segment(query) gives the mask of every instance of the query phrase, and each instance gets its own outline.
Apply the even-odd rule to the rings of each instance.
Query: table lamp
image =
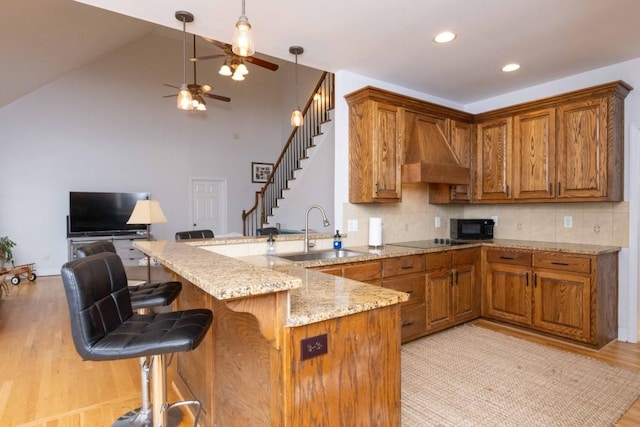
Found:
[[[167,219],[163,213],[159,203],[157,200],[138,200],[126,224],[144,224],[147,228],[147,240],[151,241],[150,226],[151,224],[162,223],[168,223]],[[146,254],[147,262],[147,283],[151,283],[150,256]]]

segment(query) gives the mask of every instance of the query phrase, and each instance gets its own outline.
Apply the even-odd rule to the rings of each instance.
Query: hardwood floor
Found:
[[[23,281],[17,286],[9,286],[9,294],[0,297],[0,426],[45,426],[49,427],[108,426],[120,415],[140,405],[138,360],[124,360],[112,362],[85,362],[77,355],[71,338],[67,307],[60,276],[40,277],[36,282]],[[485,321],[479,320],[477,325],[524,338],[537,343],[592,357],[614,365],[640,371],[640,345],[614,341],[599,352]],[[623,427],[640,425],[640,401],[636,401],[617,425]],[[174,390],[169,386],[169,401],[180,400]],[[180,426],[188,426],[193,421],[187,416]]]
[[[0,297],[0,426],[45,426],[49,427],[108,426],[121,415],[140,405],[140,373],[137,359],[102,362],[83,361],[76,352],[71,337],[67,305],[60,276],[40,277],[34,282],[23,281],[17,286],[9,285],[9,294]],[[169,402],[180,400],[174,390],[169,386]],[[189,426],[193,422],[187,414],[180,426]]]

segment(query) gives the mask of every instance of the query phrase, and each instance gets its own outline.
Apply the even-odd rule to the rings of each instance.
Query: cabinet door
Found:
[[[557,162],[557,198],[586,197],[607,197],[607,102],[606,97],[592,100],[569,103],[558,107]]]
[[[511,182],[512,118],[508,117],[503,119],[477,124],[477,141],[476,193],[477,200],[504,200],[511,199]]]
[[[513,156],[513,199],[547,199],[555,197],[555,109],[551,108],[526,114],[519,115],[514,117]]]
[[[400,142],[398,136],[401,128],[399,108],[393,106],[384,104],[376,103],[374,113],[373,154],[372,174],[374,193],[372,197],[375,199],[400,199],[401,195],[401,173]]]
[[[485,315],[492,318],[499,319],[526,325],[531,325],[532,317],[532,295],[530,283],[530,269],[517,266],[518,265],[508,265],[489,263],[487,268],[485,284],[486,288],[486,300]]]
[[[472,152],[473,128],[472,124],[451,120],[451,146],[459,161],[459,165],[472,169]],[[470,185],[455,185],[451,186],[451,192],[450,197],[452,201],[470,201],[472,184]]]
[[[590,342],[590,312],[591,308],[590,299],[590,278],[586,276],[564,272],[536,271],[534,275],[534,312],[533,325],[551,333],[586,342]]]
[[[464,266],[459,266],[453,271],[454,277],[454,281],[452,301],[453,305],[453,321],[456,322],[467,320],[479,317],[480,313],[480,301],[477,283],[476,282],[476,271],[474,265],[466,265]]]
[[[426,295],[425,295],[427,310],[427,331],[448,326],[452,322],[451,312],[451,299],[453,283],[453,274],[451,270],[439,270],[427,274],[426,287]]]

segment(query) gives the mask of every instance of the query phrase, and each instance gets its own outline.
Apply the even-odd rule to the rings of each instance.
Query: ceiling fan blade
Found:
[[[218,41],[204,36],[200,36],[202,39],[214,45],[227,52],[231,52],[232,45]]]
[[[209,55],[196,57],[190,58],[190,61],[193,62],[218,58],[228,56],[225,54],[217,54],[215,55]]]
[[[163,84],[163,86],[165,86],[177,89],[178,89],[179,91],[180,87],[168,84]]]
[[[163,98],[176,97],[177,95],[178,94],[174,94],[172,95],[168,95],[162,96]]]
[[[252,56],[244,58],[246,61],[258,66],[274,71],[278,70],[279,66],[276,64],[257,58],[255,56]]]
[[[231,99],[228,97],[207,93],[203,93],[203,97],[204,96],[221,101],[226,102],[230,102]]]

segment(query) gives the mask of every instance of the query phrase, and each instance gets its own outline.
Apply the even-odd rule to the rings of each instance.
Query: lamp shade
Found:
[[[167,223],[167,219],[163,213],[159,203],[157,200],[138,200],[130,217],[126,224],[144,224]]]

